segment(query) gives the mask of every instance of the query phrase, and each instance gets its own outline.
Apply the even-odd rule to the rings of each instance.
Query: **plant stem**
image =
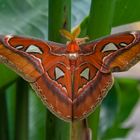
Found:
[[[65,42],[65,41],[60,35],[59,30],[63,28],[70,30],[71,22],[71,0],[49,0],[49,40],[55,41],[58,42]],[[70,138],[70,125],[67,123],[59,119],[51,113],[48,110],[47,112],[46,129],[46,140],[69,140]]]
[[[117,0],[103,0],[105,1],[99,0],[92,0],[91,6],[90,13],[88,20],[88,22],[87,35],[88,35],[90,39],[95,39],[105,35],[110,34],[112,25],[113,13],[114,13],[115,1]],[[89,125],[92,130],[93,135],[92,138],[93,140],[97,140],[98,138],[98,129],[99,121],[100,111],[100,107],[98,107],[94,113],[88,118]]]
[[[91,140],[91,134],[90,130],[87,125],[87,121],[85,118],[84,120],[76,121],[77,122],[72,122],[72,131],[71,140]]]
[[[15,124],[16,122],[15,127],[15,140],[28,140],[28,85],[23,79],[19,78],[17,81],[17,94],[16,98],[17,96],[16,103],[16,119]]]
[[[114,10],[115,8],[115,4],[116,0],[103,0],[105,1],[99,0],[92,0],[90,11],[90,16],[89,14],[88,22],[87,33],[90,39],[90,40],[98,38],[102,36],[104,36],[110,34],[112,26]]]
[[[1,102],[0,111],[0,126],[1,124],[0,131],[0,140],[5,140],[9,139],[8,124],[7,109],[6,97],[6,93],[5,90],[0,90],[0,104]]]
[[[62,42],[66,43],[66,41],[60,34],[59,30],[61,29],[65,29],[70,30],[71,28],[71,0],[49,0],[49,30],[48,28],[49,32],[49,40],[55,41],[57,42],[61,42],[62,44]]]
[[[14,140],[15,136],[14,137],[15,133],[14,134],[15,130],[15,120],[16,122],[15,118],[15,114],[16,110],[15,112],[16,106],[16,81],[15,83],[10,85],[10,86],[7,87],[5,93],[6,91],[6,102],[7,106],[8,118],[8,127],[10,140]]]

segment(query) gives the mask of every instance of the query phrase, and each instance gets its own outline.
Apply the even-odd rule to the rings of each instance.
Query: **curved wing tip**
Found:
[[[6,38],[8,41],[9,39],[13,37],[14,36],[10,34],[8,35],[1,35],[0,33],[0,42],[3,42],[4,44]]]
[[[140,30],[133,30],[135,31],[130,31],[131,34],[140,34]]]

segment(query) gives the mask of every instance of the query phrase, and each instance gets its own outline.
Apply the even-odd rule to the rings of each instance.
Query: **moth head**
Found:
[[[64,37],[69,40],[69,42],[75,41],[78,45],[85,43],[87,39],[89,39],[89,37],[86,37],[88,36],[82,38],[78,38],[79,34],[80,36],[81,28],[79,26],[75,28],[71,31],[73,32],[66,31],[68,30],[62,29],[60,30],[60,34]]]
[[[81,31],[80,27],[79,26],[75,28],[72,32],[72,33],[64,29],[61,29],[60,32],[62,36],[69,40],[68,42],[67,40],[67,51],[72,53],[75,52],[79,51],[80,50],[79,45],[84,44],[85,43],[87,39],[90,39],[88,37],[78,38],[79,35]]]

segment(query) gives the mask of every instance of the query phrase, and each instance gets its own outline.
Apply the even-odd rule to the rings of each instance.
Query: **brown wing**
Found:
[[[84,50],[82,51],[86,53],[85,49],[94,50],[94,53],[92,50],[94,57],[96,54],[95,62],[98,58],[98,64],[99,62],[101,66],[102,64],[102,69],[99,69],[103,72],[104,71],[111,70],[113,73],[114,71],[118,72],[127,70],[133,66],[138,60],[139,62],[140,52],[140,31],[131,31],[133,32],[128,32],[116,34],[108,37],[103,38],[94,42],[91,42],[81,48]],[[91,56],[92,58],[92,55]]]
[[[71,118],[72,113],[71,90],[71,77],[70,79],[71,73],[69,69],[69,62],[66,56],[64,55],[65,51],[65,45],[60,44],[52,42],[45,42],[43,41],[30,38],[21,37],[13,36],[1,36],[0,39],[0,62],[3,62],[30,83],[37,93],[40,96],[44,103],[51,111],[53,113],[62,118],[66,120],[70,120]]]
[[[111,73],[113,70],[113,72],[117,71],[117,72],[126,70],[128,69],[136,63],[140,58],[140,33],[139,31],[135,31],[133,32],[128,32],[117,34],[107,37],[100,39],[96,41],[81,45],[81,53],[78,62],[74,77],[75,77],[74,84],[74,88],[73,115],[75,120],[84,118],[94,110],[97,105],[101,102],[111,87],[113,83],[113,81]]]

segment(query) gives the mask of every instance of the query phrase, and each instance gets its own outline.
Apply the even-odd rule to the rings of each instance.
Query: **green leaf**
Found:
[[[0,33],[9,34],[15,34],[26,35],[30,35],[42,38],[46,38],[47,34],[47,26],[48,26],[47,22],[47,18],[48,0],[29,0],[25,1],[19,0],[1,0],[0,3],[0,18],[3,20],[0,20],[0,24],[1,28],[0,29]]]
[[[100,139],[103,140],[113,140],[118,138],[119,139],[120,138],[121,139],[125,137],[129,132],[131,129],[132,128],[127,128],[113,127],[115,128],[111,127],[110,130],[109,128],[107,132],[106,130],[106,135],[102,138]]]
[[[132,111],[132,110],[135,106],[138,101],[140,96],[139,95],[140,90],[139,89],[139,82],[140,81],[131,79],[127,79],[123,78],[125,79],[120,79],[116,80],[118,81],[118,85],[119,87],[117,88],[120,88],[121,92],[117,92],[118,94],[119,107],[119,111],[116,118],[116,123],[121,123],[125,121],[128,117]]]
[[[138,0],[132,0],[134,1],[128,0],[115,0],[116,2],[114,9],[113,23],[110,26],[114,27],[126,24],[131,23],[138,21],[140,21],[140,16],[139,12],[140,6],[140,1]],[[80,25],[82,29],[82,33],[81,34],[82,36],[86,36],[87,35],[86,33],[88,26],[88,20],[89,16],[88,15],[83,17],[85,18],[82,20]],[[97,14],[99,13],[96,13],[97,15],[100,19],[101,25],[96,25],[98,26],[93,25],[93,22],[92,25],[93,28],[102,30],[102,25],[104,25],[104,22],[102,22],[104,19],[105,18],[107,20],[108,17],[105,17],[104,18],[101,16]],[[104,5],[107,2],[103,2]],[[84,8],[85,7],[81,8],[84,9]],[[105,11],[104,11],[105,13],[107,12]],[[95,18],[91,19],[94,20],[94,19]],[[90,1],[89,2],[90,4]]]
[[[14,84],[16,83],[12,84],[6,88],[5,92],[6,92],[5,96],[6,98],[7,108],[8,122],[8,128],[10,139],[10,140],[14,140],[15,136],[15,120],[16,122],[15,118],[16,114],[15,116],[16,112],[16,84]]]
[[[140,7],[140,1],[138,0],[117,0],[116,2],[115,13],[113,21],[113,25],[114,27],[117,26],[133,22],[138,21],[140,21],[140,15],[139,11]]]
[[[10,70],[6,67],[4,65],[0,64],[0,88],[1,88],[15,81],[17,78],[18,77],[16,73]]]
[[[8,122],[8,113],[7,109],[6,98],[5,93],[7,93],[3,90],[0,90],[0,94],[1,92],[0,97],[0,139],[3,140],[9,139]]]
[[[30,88],[29,92],[30,90],[29,94],[30,92],[29,97],[29,133],[30,131],[29,136],[29,140],[43,140],[47,139],[45,138],[46,132],[46,123],[47,125],[46,118],[46,108],[42,103],[42,102],[39,97],[36,97],[36,93],[32,90]]]
[[[100,133],[100,138],[103,134],[104,136],[105,131],[109,128],[112,128],[115,119],[118,111],[118,103],[117,90],[116,86],[113,86],[111,90],[109,92],[101,105],[101,109],[100,120],[100,129],[99,127]]]
[[[29,127],[27,126],[29,126],[28,119],[29,121],[28,116],[29,116],[28,114],[29,110],[28,112],[29,107],[28,106],[29,102],[28,98],[29,96],[28,87],[27,83],[22,79],[20,77],[17,81],[16,88],[17,89],[16,92],[16,109],[15,120],[16,118],[15,125],[15,140],[27,140],[28,138]]]
[[[131,113],[139,99],[139,81],[130,79],[116,79],[115,85],[111,90],[109,94],[105,100],[102,105],[102,113],[100,128],[100,135],[101,139],[120,138],[122,138],[126,136],[131,128],[123,128],[123,124],[124,122],[128,117]],[[133,92],[133,96],[132,94]],[[112,98],[111,96],[112,94]]]

